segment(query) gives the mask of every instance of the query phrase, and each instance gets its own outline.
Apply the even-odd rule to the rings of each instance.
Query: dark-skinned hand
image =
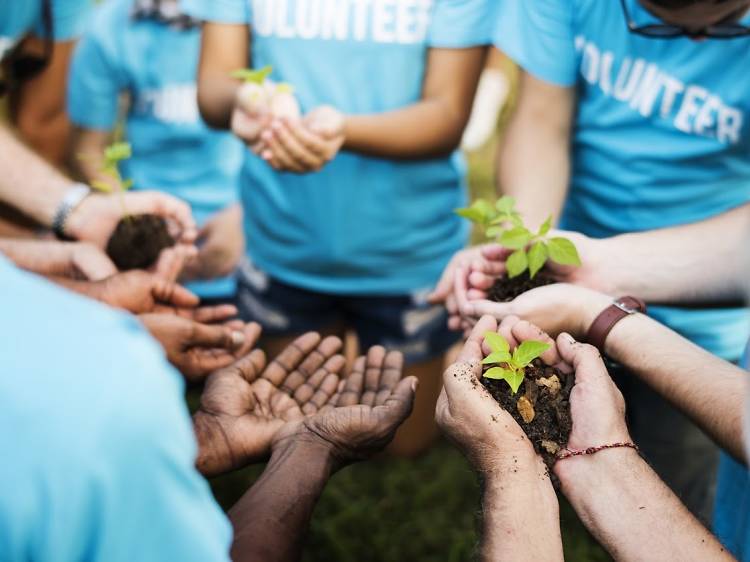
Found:
[[[123,309],[135,314],[142,314],[154,312],[159,305],[171,306],[178,308],[195,308],[199,303],[198,297],[183,287],[154,274],[139,270],[134,270],[116,274],[104,280],[94,283],[92,288],[94,297],[111,306]]]
[[[145,314],[140,316],[142,322],[151,334],[163,347],[170,363],[180,371],[189,383],[199,382],[213,371],[228,366],[238,359],[246,355],[252,348],[260,335],[260,326],[256,324],[230,323],[222,325],[210,325],[201,323],[172,314]]]

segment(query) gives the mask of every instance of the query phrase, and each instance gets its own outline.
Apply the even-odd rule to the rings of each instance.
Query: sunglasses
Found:
[[[48,65],[52,57],[53,45],[53,25],[51,0],[42,0],[42,19],[44,47],[42,55],[24,53],[20,43],[7,55],[2,63],[3,71],[3,77],[0,81],[0,96],[5,95],[15,87],[39,75]]]
[[[711,25],[699,30],[690,30],[680,26],[669,24],[654,24],[638,25],[632,18],[628,9],[626,0],[620,0],[627,24],[628,29],[632,33],[651,38],[658,38],[667,39],[683,37],[698,38],[730,39],[750,36],[750,27],[734,22],[719,23]]]

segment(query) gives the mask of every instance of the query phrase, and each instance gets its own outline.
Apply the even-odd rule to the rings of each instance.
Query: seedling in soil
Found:
[[[130,215],[125,205],[124,193],[133,186],[133,180],[123,180],[119,167],[120,163],[132,156],[131,144],[124,142],[115,142],[104,150],[104,161],[100,172],[111,179],[119,188],[115,189],[108,181],[93,180],[90,185],[95,189],[109,194],[117,190],[123,207],[123,218],[119,222],[108,242],[106,252],[120,270],[141,269],[150,267],[155,263],[162,250],[175,244],[175,240],[169,233],[166,222],[162,217],[152,214]]]
[[[548,467],[553,465],[558,451],[566,445],[572,425],[569,406],[569,397],[574,381],[574,375],[546,365],[540,359],[541,355],[551,347],[548,343],[530,340],[524,341],[511,353],[509,344],[502,336],[494,332],[487,332],[484,339],[491,352],[482,362],[484,369],[482,383],[492,396],[519,424],[531,441],[537,453],[541,455]]]
[[[506,282],[504,286],[497,283],[490,292],[490,297],[498,301],[507,301],[530,289],[554,282],[550,276],[537,276],[549,260],[560,265],[581,266],[581,261],[575,245],[565,237],[549,237],[552,221],[551,215],[537,231],[533,232],[524,225],[522,218],[515,208],[515,201],[512,197],[503,196],[493,205],[482,199],[475,201],[470,207],[456,210],[457,214],[472,221],[484,232],[485,237],[513,251],[506,261],[507,276],[508,280],[517,280],[512,284]]]
[[[272,69],[271,65],[258,70],[248,69],[240,69],[231,73],[231,77],[244,81],[238,94],[238,98],[243,109],[251,115],[263,114],[267,113],[277,118],[284,118],[294,120],[301,118],[301,108],[294,94],[294,88],[288,83],[276,83],[269,79]]]

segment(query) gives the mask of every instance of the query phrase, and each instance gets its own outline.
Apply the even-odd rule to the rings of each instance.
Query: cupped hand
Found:
[[[105,248],[109,239],[119,222],[125,215],[154,214],[166,219],[170,232],[176,240],[186,243],[194,242],[197,232],[196,227],[189,205],[183,201],[164,193],[152,191],[141,191],[110,195],[92,194],[85,198],[70,214],[66,223],[66,233],[77,240],[90,242],[101,248]]]
[[[436,407],[436,421],[444,433],[463,453],[480,475],[515,469],[520,461],[523,465],[536,462],[533,446],[521,428],[508,412],[502,409],[481,383],[482,369],[481,362],[485,356],[483,349],[484,334],[498,330],[498,323],[492,316],[485,316],[478,321],[463,347],[457,359],[443,374],[443,389]]]
[[[204,324],[172,314],[152,314],[140,315],[141,321],[152,335],[163,347],[170,363],[178,369],[188,382],[198,382],[214,371],[227,366],[246,354],[253,348],[260,334],[260,328],[257,324],[237,325],[230,324],[220,325],[212,325]]]
[[[418,381],[415,377],[403,378],[403,356],[397,352],[388,352],[379,345],[370,349],[365,357],[358,358],[351,372],[339,389],[316,414],[285,424],[274,438],[272,447],[276,450],[300,442],[308,443],[313,442],[327,451],[334,470],[350,463],[366,459],[384,449],[393,438],[398,428],[411,413]]]
[[[193,260],[189,262],[184,274],[184,279],[213,279],[226,276],[233,272],[244,254],[244,234],[242,224],[242,207],[238,204],[234,204],[210,218],[199,232],[197,242],[199,249]]]
[[[116,274],[93,284],[93,296],[99,300],[113,307],[123,309],[135,314],[141,314],[159,311],[161,307],[174,307],[178,309],[188,309],[197,307],[199,303],[198,297],[183,287],[160,277],[154,274],[139,270],[135,270]]]
[[[323,340],[317,333],[308,333],[297,339],[267,366],[263,351],[256,350],[232,365],[209,375],[202,395],[200,408],[194,416],[194,426],[199,444],[198,469],[206,476],[221,474],[263,459],[270,453],[271,443],[284,426],[315,414],[332,399],[339,387],[339,374],[345,366],[345,359],[338,353],[343,345],[338,338],[330,337]]]
[[[68,255],[66,271],[60,273],[64,276],[75,279],[81,279],[89,281],[99,281],[117,273],[117,268],[105,253],[98,247],[93,244],[85,242],[78,242],[74,243],[60,244],[65,250]]]

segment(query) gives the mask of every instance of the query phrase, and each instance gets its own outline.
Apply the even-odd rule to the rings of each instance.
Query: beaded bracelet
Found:
[[[560,451],[556,456],[556,461],[576,456],[585,455],[590,455],[606,449],[618,448],[625,447],[634,449],[638,453],[639,449],[633,442],[622,442],[620,443],[616,443],[591,447],[581,450],[573,450],[565,448]]]

